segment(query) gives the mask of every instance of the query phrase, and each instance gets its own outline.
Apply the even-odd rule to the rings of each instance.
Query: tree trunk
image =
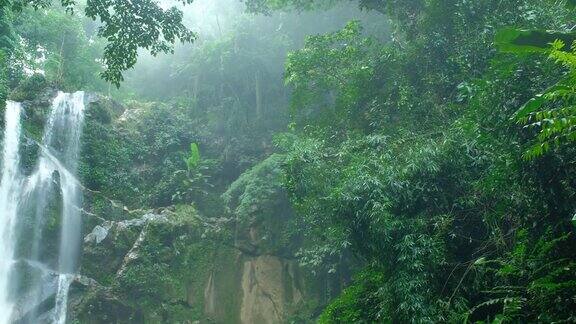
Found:
[[[261,87],[261,72],[258,70],[256,70],[255,77],[255,85],[256,107],[256,120],[258,121],[262,120],[263,116],[262,92]]]

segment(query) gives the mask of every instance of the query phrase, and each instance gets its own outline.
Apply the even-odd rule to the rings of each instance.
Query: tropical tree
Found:
[[[105,69],[101,74],[104,79],[118,86],[123,79],[122,73],[136,64],[139,47],[150,51],[154,55],[163,52],[172,52],[175,41],[192,42],[197,36],[183,25],[183,13],[175,7],[164,10],[156,0],[144,0],[135,2],[123,0],[88,0],[83,8],[86,16],[100,23],[97,34],[106,40],[107,44],[104,49],[103,62]],[[50,7],[53,3],[45,0],[5,0],[0,3],[0,10],[5,13],[7,9],[16,12],[21,12],[27,6],[37,9]],[[63,0],[61,4],[67,12],[72,13],[76,10],[77,2],[69,0]],[[183,4],[190,4],[193,0],[183,0]]]

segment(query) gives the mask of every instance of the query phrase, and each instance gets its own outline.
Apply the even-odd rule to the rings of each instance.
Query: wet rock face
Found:
[[[58,274],[41,263],[27,260],[20,260],[16,265],[16,271],[19,277],[17,281],[21,283],[26,283],[31,285],[27,287],[20,287],[20,296],[15,302],[15,309],[12,315],[12,321],[16,323],[28,323],[39,319],[37,315],[51,311],[57,290]],[[43,285],[37,286],[34,284],[38,278],[43,278]]]
[[[152,222],[160,223],[169,221],[165,216],[152,214],[145,214],[143,217],[121,221],[105,221],[101,224],[94,227],[93,230],[84,237],[84,241],[82,271],[83,274],[104,284],[109,284],[118,273],[121,272],[123,266],[130,260],[137,258],[137,253],[138,243],[144,239],[145,233],[144,227],[148,224]]]
[[[221,260],[222,264],[227,263],[229,267],[215,268],[206,279],[203,290],[204,315],[214,323],[240,323],[251,324],[284,323],[298,305],[313,296],[304,290],[305,279],[295,261],[270,255],[256,256],[247,256],[239,252],[227,256],[228,260]]]
[[[171,313],[164,314],[159,311],[167,304],[175,304],[174,309],[179,307],[187,311],[190,307],[186,305],[186,294],[181,292],[174,284],[178,278],[174,270],[183,270],[177,264],[181,257],[173,246],[188,231],[185,225],[174,222],[164,214],[147,213],[140,217],[118,221],[103,221],[92,229],[84,238],[83,254],[81,271],[84,282],[77,279],[71,289],[70,313],[72,319],[76,319],[83,323],[157,323],[171,322]],[[174,265],[174,269],[170,269],[166,264]],[[180,283],[182,291],[186,285]]]
[[[257,255],[247,254],[236,248],[220,244],[202,235],[204,224],[198,223],[193,225],[174,222],[169,213],[161,214],[149,213],[137,218],[121,221],[103,221],[85,235],[82,268],[82,278],[92,278],[82,283],[77,279],[72,287],[70,307],[73,318],[90,319],[94,316],[100,319],[88,323],[110,323],[106,318],[123,323],[140,323],[136,319],[146,322],[170,323],[182,320],[201,323],[284,323],[298,305],[314,295],[306,291],[305,277],[295,261],[273,255]],[[175,280],[175,285],[155,285],[152,279],[133,277],[143,265],[164,262],[175,265],[158,275],[164,280]],[[143,287],[133,287],[133,280],[142,281],[158,294],[153,296],[156,308],[145,306],[146,300],[129,300]],[[149,260],[151,246],[162,251],[155,260]],[[171,309],[167,313],[158,309]],[[182,242],[182,250],[176,247]],[[186,264],[180,268],[175,264]]]
[[[216,267],[210,274],[204,287],[204,313],[216,323],[244,323],[249,324],[285,323],[303,303],[320,297],[307,286],[307,282],[312,278],[306,276],[294,258],[287,258],[287,249],[284,245],[277,249],[266,237],[278,235],[269,231],[259,223],[255,223],[250,226],[245,227],[243,233],[238,235],[241,239],[235,242],[235,254],[228,256],[227,267]],[[235,314],[233,318],[222,313],[222,305],[229,305],[226,309]],[[223,301],[226,297],[235,296],[233,300]]]
[[[140,310],[127,304],[112,292],[110,288],[97,285],[93,283],[91,284],[82,283],[75,281],[71,287],[69,299],[69,307],[72,319],[82,323],[90,324],[111,323],[144,323],[144,316]]]
[[[100,244],[107,236],[109,232],[110,227],[108,226],[104,227],[99,225],[97,225],[90,234],[87,235],[84,239],[84,243],[93,244]]]
[[[117,102],[112,100],[109,98],[96,93],[86,93],[86,102],[89,108],[89,112],[87,114],[87,119],[96,121],[103,124],[110,124],[114,120],[120,117],[126,110],[124,106]]]
[[[287,307],[301,302],[303,298],[303,294],[300,288],[302,279],[298,274],[296,270],[297,266],[294,261],[290,261],[274,256],[263,256],[247,259],[244,263],[241,286],[243,298],[240,313],[241,323],[280,323],[284,321],[285,317],[288,312]]]

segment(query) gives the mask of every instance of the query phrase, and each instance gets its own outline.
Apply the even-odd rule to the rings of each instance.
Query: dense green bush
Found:
[[[294,133],[278,137],[277,142],[287,157],[284,167],[288,190],[297,213],[296,227],[305,239],[300,261],[312,266],[336,270],[339,262],[350,252],[381,275],[372,292],[378,296],[378,303],[370,303],[372,293],[365,297],[354,296],[369,279],[360,279],[327,309],[322,318],[326,321],[339,322],[338,315],[352,322],[402,322],[509,321],[568,320],[573,317],[572,301],[563,297],[573,292],[572,277],[560,269],[571,269],[572,253],[560,254],[543,252],[542,242],[563,242],[568,250],[575,249],[570,223],[574,210],[574,150],[566,146],[529,163],[523,158],[532,130],[522,130],[513,117],[519,106],[557,80],[562,73],[544,57],[514,57],[496,53],[491,44],[497,29],[512,23],[537,28],[561,28],[568,12],[540,2],[511,1],[501,6],[487,2],[474,4],[463,1],[433,1],[424,3],[414,13],[419,19],[394,21],[398,27],[411,32],[404,40],[384,45],[362,34],[357,23],[352,23],[339,32],[309,38],[304,48],[288,56],[286,81],[293,86]],[[512,280],[513,264],[521,262],[522,279]],[[553,295],[559,304],[554,305],[548,297]],[[529,264],[542,270],[528,270]],[[549,266],[559,272],[544,270]]]
[[[32,100],[38,97],[40,93],[46,90],[47,82],[45,77],[41,74],[34,74],[22,80],[19,85],[11,94],[11,99],[17,101],[21,101]]]
[[[356,275],[354,281],[350,286],[343,290],[339,296],[334,299],[326,308],[318,319],[318,323],[324,324],[327,323],[366,323],[383,322],[381,314],[378,311],[383,300],[379,289],[385,284],[384,277],[381,270],[365,269]]]

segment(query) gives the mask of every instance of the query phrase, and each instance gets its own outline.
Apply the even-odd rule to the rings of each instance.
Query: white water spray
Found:
[[[43,138],[37,174],[32,176],[32,180],[43,189],[47,185],[43,182],[50,181],[52,173],[56,171],[60,174],[60,184],[62,195],[62,219],[58,265],[58,271],[59,275],[54,312],[54,323],[65,323],[67,306],[68,292],[77,264],[80,249],[81,235],[81,221],[80,209],[82,201],[81,191],[75,176],[77,166],[84,115],[84,92],[69,94],[60,92],[53,102],[52,111]]]
[[[68,290],[77,270],[81,241],[81,214],[82,194],[80,185],[75,176],[77,170],[80,141],[84,118],[84,92],[70,94],[59,92],[52,104],[51,110],[39,148],[37,165],[33,174],[26,178],[20,174],[19,142],[20,136],[20,104],[8,102],[6,113],[6,123],[3,150],[2,179],[0,189],[0,324],[6,324],[16,320],[28,323],[36,323],[48,314],[52,323],[65,324],[67,315]],[[23,236],[31,248],[27,255],[17,256],[30,261],[26,264],[45,264],[50,271],[43,271],[40,276],[32,277],[32,288],[28,295],[18,297],[19,301],[14,301],[10,295],[11,277],[10,272],[13,264],[15,243],[18,239],[14,232],[19,231],[18,218],[25,215],[32,216],[28,221],[33,226]],[[54,199],[60,199],[60,231],[57,264],[52,257],[46,258],[44,247],[49,237],[42,237],[50,211],[50,202],[55,203]],[[51,313],[47,313],[44,305],[52,295],[55,299]]]
[[[56,297],[56,302],[54,314],[54,324],[66,324],[67,312],[68,294],[70,286],[75,276],[71,274],[60,274],[58,280],[58,289]]]
[[[6,106],[5,117],[5,123],[2,156],[2,175],[0,183],[0,324],[6,324],[10,322],[13,306],[9,299],[10,289],[10,272],[12,267],[14,254],[14,223],[16,222],[17,210],[20,198],[21,179],[19,169],[20,161],[19,154],[20,136],[21,128],[20,124],[21,106],[19,103],[8,101]]]

